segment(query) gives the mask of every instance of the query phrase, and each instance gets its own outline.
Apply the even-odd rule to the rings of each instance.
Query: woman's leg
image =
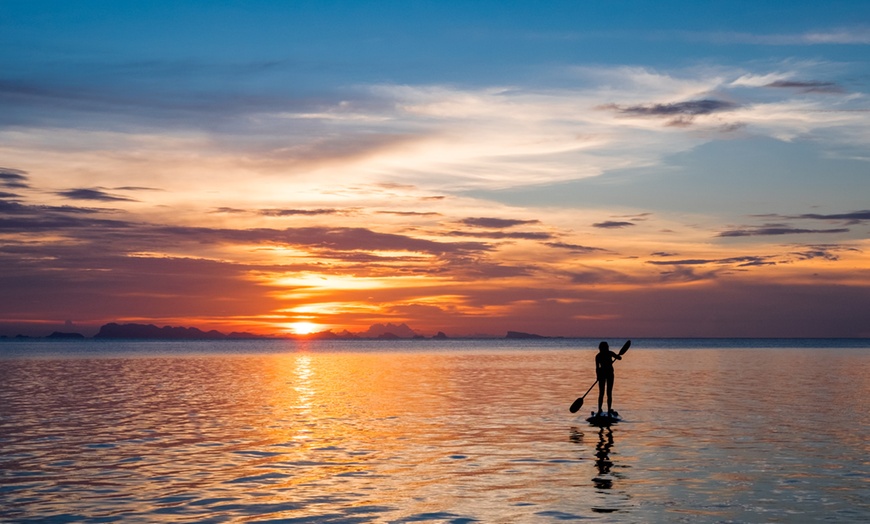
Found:
[[[599,392],[598,399],[598,413],[601,413],[603,401],[605,393],[605,387],[606,377],[600,377],[598,381],[598,388]]]
[[[607,388],[606,386],[607,402],[608,412],[612,411],[612,392],[614,379],[614,375],[610,375],[607,379]]]

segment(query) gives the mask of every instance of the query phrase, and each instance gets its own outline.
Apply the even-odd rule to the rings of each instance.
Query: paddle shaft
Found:
[[[581,398],[585,398],[588,394],[595,386],[598,382],[598,381],[597,377],[594,383],[593,383],[587,391]]]

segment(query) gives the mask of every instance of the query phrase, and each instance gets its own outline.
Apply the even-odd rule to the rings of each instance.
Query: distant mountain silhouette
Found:
[[[329,330],[310,334],[304,337],[308,339],[329,340],[348,340],[359,339],[359,336],[346,330],[339,333],[335,333]]]
[[[520,332],[512,331],[508,331],[505,338],[510,339],[540,339],[549,338],[544,336],[535,334]]]
[[[102,326],[94,338],[142,339],[167,339],[200,340],[241,339],[262,338],[249,333],[238,333],[234,332],[227,335],[215,330],[206,332],[194,327],[179,327],[165,326],[161,328],[151,324],[146,325],[140,324],[124,324],[110,323]]]
[[[389,323],[385,325],[380,323],[372,325],[366,332],[361,334],[362,337],[367,338],[378,338],[383,339],[387,335],[392,335],[394,336],[385,338],[413,338],[418,334],[404,323],[397,325]]]
[[[100,339],[150,339],[195,340],[252,339],[274,338],[244,332],[225,334],[215,330],[205,331],[195,327],[181,327],[167,326],[159,327],[153,324],[139,324],[133,323],[123,324],[113,323],[104,324],[94,338]],[[405,324],[379,323],[371,326],[365,331],[356,333],[346,330],[336,333],[329,330],[302,336],[287,335],[287,338],[298,338],[322,340],[349,340],[362,339],[385,340],[412,339],[427,339]],[[548,338],[537,335],[509,331],[507,338]],[[78,338],[82,335],[54,332],[50,338]],[[440,331],[430,338],[437,340],[444,340],[449,338],[444,332]],[[483,336],[483,338],[497,338],[493,336]]]
[[[55,331],[45,338],[58,339],[85,339],[84,335],[80,334],[81,333],[61,332]]]

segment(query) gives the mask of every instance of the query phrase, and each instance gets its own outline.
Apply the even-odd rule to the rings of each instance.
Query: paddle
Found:
[[[576,413],[582,406],[585,398],[592,389],[598,382],[598,378],[590,387],[584,395],[576,399],[569,409],[571,413]],[[620,357],[625,354],[629,348],[631,344],[631,340],[627,340],[618,353]]]

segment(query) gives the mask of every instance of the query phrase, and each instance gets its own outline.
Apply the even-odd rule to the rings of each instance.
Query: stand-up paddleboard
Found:
[[[592,425],[600,427],[607,427],[620,421],[623,419],[615,411],[611,414],[606,412],[599,414],[592,410],[591,416],[586,419]]]

